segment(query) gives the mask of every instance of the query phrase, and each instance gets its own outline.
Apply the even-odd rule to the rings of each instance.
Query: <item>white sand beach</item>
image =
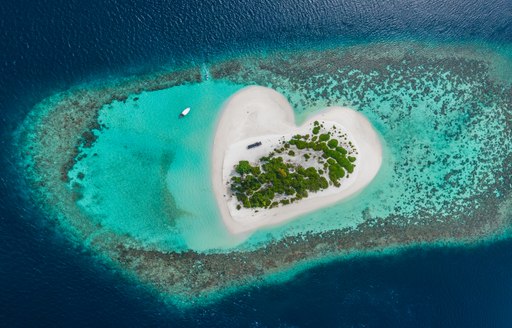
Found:
[[[252,86],[240,90],[227,101],[220,115],[214,140],[212,156],[212,179],[214,191],[223,221],[229,231],[234,234],[248,234],[256,229],[280,224],[307,213],[343,200],[357,193],[370,183],[377,173],[382,163],[382,148],[378,135],[368,120],[361,114],[348,108],[338,107],[329,107],[311,117],[299,127],[295,125],[294,112],[284,96],[272,89],[258,86]],[[308,131],[308,126],[315,120],[322,121],[336,126],[349,136],[358,153],[355,171],[348,178],[343,180],[341,188],[331,187],[316,193],[311,193],[309,197],[292,204],[270,209],[261,209],[257,212],[251,209],[236,210],[236,198],[232,197],[229,188],[229,179],[235,165],[241,160],[257,161],[260,157],[268,155],[277,145],[282,138],[288,139],[295,134]],[[248,150],[247,145],[260,140],[261,146]]]

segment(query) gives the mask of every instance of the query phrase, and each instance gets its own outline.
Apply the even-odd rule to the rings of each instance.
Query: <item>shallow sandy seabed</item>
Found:
[[[228,100],[221,113],[213,145],[212,178],[217,200],[223,220],[230,232],[237,234],[248,233],[262,227],[274,226],[291,219],[342,200],[362,190],[376,175],[382,163],[382,149],[378,135],[366,118],[361,114],[348,108],[338,107],[329,107],[318,112],[299,127],[295,126],[293,109],[282,95],[270,88],[251,86],[239,91]],[[313,194],[297,203],[260,211],[254,214],[252,210],[239,210],[235,208],[236,199],[230,200],[227,184],[234,165],[241,160],[255,160],[270,153],[277,145],[266,138],[277,140],[284,135],[294,135],[316,120],[338,123],[356,146],[358,154],[358,161],[354,173],[342,182],[343,188],[331,187],[324,191]],[[263,145],[247,152],[246,145],[259,140],[264,140]]]
[[[148,283],[158,291],[189,304],[238,286],[246,286],[323,258],[346,256],[417,244],[471,243],[508,234],[512,217],[511,203],[512,175],[512,87],[501,72],[510,71],[511,59],[482,46],[462,45],[429,45],[399,43],[369,45],[295,53],[276,53],[267,56],[228,60],[210,65],[211,78],[246,85],[260,85],[274,88],[284,94],[300,117],[310,115],[313,110],[335,105],[351,107],[367,116],[390,147],[391,157],[385,168],[389,180],[375,179],[387,189],[362,192],[367,197],[373,197],[374,206],[364,206],[355,214],[362,222],[354,228],[314,230],[296,234],[291,230],[259,245],[257,233],[250,239],[253,245],[227,251],[198,252],[189,250],[164,251],[143,245],[131,236],[115,234],[94,223],[76,206],[77,190],[68,184],[67,174],[79,159],[80,147],[91,147],[96,139],[93,130],[102,130],[96,118],[101,107],[114,101],[123,101],[145,90],[155,90],[202,81],[199,68],[130,79],[103,86],[74,89],[43,101],[28,117],[17,136],[17,146],[20,151],[20,170],[26,177],[34,200],[76,240],[99,252],[108,261],[136,279]]]

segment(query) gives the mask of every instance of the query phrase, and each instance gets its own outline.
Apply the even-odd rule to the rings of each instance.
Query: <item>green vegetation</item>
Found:
[[[243,175],[250,172],[252,167],[249,163],[248,161],[242,160],[244,161],[240,161],[238,165],[236,167],[236,172],[241,175]]]
[[[324,133],[326,134],[322,134],[319,136],[319,140],[322,141],[326,141],[330,139],[330,137],[329,133]]]
[[[316,135],[320,132],[320,128],[319,123],[320,122],[316,121],[314,122],[314,126],[312,130],[312,133]],[[312,141],[316,141],[316,136],[314,138],[315,140]]]
[[[335,149],[338,145],[338,140],[336,139],[331,139],[327,144],[329,147]]]
[[[267,156],[260,158],[259,162],[253,165],[244,159],[235,166],[236,175],[231,177],[230,188],[233,194],[238,199],[237,209],[246,208],[272,208],[281,205],[287,205],[307,197],[312,193],[325,189],[332,185],[336,187],[341,186],[341,180],[354,170],[356,158],[352,156],[355,152],[352,143],[348,143],[350,151],[343,147],[340,141],[341,135],[336,136],[336,128],[332,134],[325,131],[323,125],[315,120],[312,130],[312,134],[295,135],[289,140],[283,142]],[[310,167],[304,167],[306,162],[311,163]],[[324,133],[319,134],[323,129]]]

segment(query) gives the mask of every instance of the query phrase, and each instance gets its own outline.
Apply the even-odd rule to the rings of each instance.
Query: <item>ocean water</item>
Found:
[[[432,67],[424,68],[413,66],[417,83],[430,89],[426,94],[414,90],[414,83],[403,85],[392,78],[385,78],[380,87],[365,91],[365,97],[358,96],[359,90],[344,85],[340,78],[332,78],[331,82],[320,84],[320,90],[314,88],[290,95],[290,87],[284,84],[283,91],[298,104],[311,93],[341,89],[354,91],[344,98],[333,91],[313,105],[294,107],[298,123],[325,106],[324,101],[340,98],[365,114],[381,136],[384,150],[383,164],[375,180],[358,196],[302,216],[285,224],[256,232],[243,246],[248,247],[286,236],[354,227],[366,220],[362,213],[376,217],[401,216],[404,223],[409,223],[419,216],[429,214],[441,221],[447,219],[440,214],[454,216],[469,210],[477,202],[473,198],[494,188],[493,184],[504,172],[496,167],[502,163],[511,142],[503,140],[504,118],[498,103],[480,104],[475,112],[473,94],[479,94],[482,81],[474,77],[465,82],[449,80],[445,69],[432,74]],[[87,156],[74,165],[69,186],[78,185],[82,198],[77,203],[94,223],[101,226],[95,237],[108,231],[132,236],[142,244],[166,250],[185,249],[204,251],[233,248],[245,240],[229,235],[224,227],[214,199],[210,179],[212,143],[217,116],[230,95],[247,85],[207,80],[203,82],[134,95],[126,101],[116,101],[100,110],[99,123],[106,126],[96,133],[99,137],[93,146],[82,151],[79,157]],[[176,120],[176,114],[189,105],[195,110],[187,120]],[[407,71],[393,70],[393,74],[406,75]],[[396,103],[396,93],[400,93],[400,104]],[[363,100],[361,105],[357,105],[358,98]],[[338,52],[348,51],[337,47]]]
[[[106,125],[94,146],[84,152],[88,156],[74,167],[70,184],[77,182],[82,185],[83,197],[78,203],[97,223],[119,234],[130,234],[145,244],[169,250],[190,248],[201,250],[232,245],[235,241],[223,227],[221,219],[216,215],[218,211],[211,184],[210,169],[211,146],[218,112],[225,100],[243,86],[219,82],[208,81],[198,84],[186,85],[154,92],[145,92],[126,102],[116,102],[100,112],[99,122]],[[177,120],[177,114],[185,107],[194,108],[187,120]],[[83,180],[76,178],[80,173],[85,174]]]
[[[510,46],[512,39],[511,3],[507,1],[468,1],[462,5],[456,2],[402,1],[360,3],[356,1],[322,1],[313,3],[300,1],[235,3],[228,1],[154,1],[143,3],[112,1],[42,1],[35,3],[24,1],[4,1],[0,3],[1,51],[0,107],[2,111],[2,164],[0,212],[0,325],[5,326],[156,326],[217,326],[264,327],[339,326],[408,327],[412,326],[449,327],[509,327],[511,319],[512,243],[508,240],[478,247],[428,250],[419,248],[394,256],[361,258],[324,265],[305,272],[285,284],[255,288],[234,294],[210,306],[184,311],[164,303],[143,287],[128,281],[75,243],[62,238],[58,230],[42,216],[35,205],[28,202],[14,166],[10,138],[12,132],[34,104],[54,92],[91,81],[151,71],[184,63],[207,63],[211,60],[249,53],[263,54],[274,49],[294,49],[387,40],[408,40],[454,42],[485,42]],[[219,103],[238,87],[230,86],[207,101]],[[174,163],[202,165],[192,153],[189,157],[173,159]],[[213,112],[205,112],[199,127],[209,128],[208,121],[215,116]],[[125,139],[116,141],[133,146],[142,141],[128,134]],[[160,148],[163,165],[166,159],[166,144],[151,144]],[[136,230],[154,237],[151,227],[141,228],[136,221]],[[201,90],[182,90],[186,100]],[[182,131],[175,131],[168,137],[184,137]],[[467,156],[480,149],[468,147]],[[130,229],[130,224],[118,225],[118,229]],[[208,211],[215,204],[207,204],[201,211]],[[184,240],[162,241],[180,244]],[[160,228],[173,228],[162,222]],[[384,133],[385,127],[376,125]],[[208,189],[196,192],[208,193]]]

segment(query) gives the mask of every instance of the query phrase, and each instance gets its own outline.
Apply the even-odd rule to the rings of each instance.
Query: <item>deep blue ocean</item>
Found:
[[[140,327],[144,326],[197,327],[512,327],[512,241],[504,241],[486,246],[429,250],[414,249],[395,256],[362,258],[321,266],[301,274],[294,280],[284,284],[251,289],[231,296],[208,307],[184,311],[163,303],[143,287],[127,281],[118,273],[96,261],[93,255],[63,238],[32,204],[27,203],[15,169],[10,135],[36,102],[56,92],[87,81],[154,71],[163,66],[208,62],[217,58],[249,52],[327,44],[399,39],[512,43],[512,0],[392,0],[388,1],[328,0],[237,1],[233,0],[38,0],[1,0],[0,5],[0,109],[1,113],[0,206],[0,327],[83,327],[101,326]]]

